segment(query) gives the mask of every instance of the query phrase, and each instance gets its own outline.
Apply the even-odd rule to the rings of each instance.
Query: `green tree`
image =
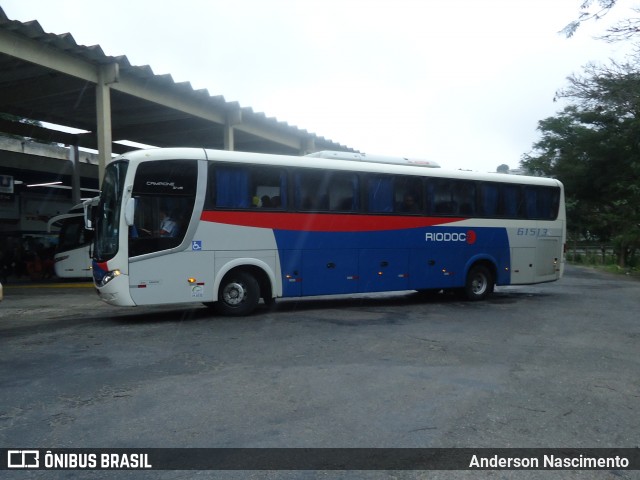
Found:
[[[572,37],[581,25],[586,22],[599,20],[606,16],[618,2],[618,0],[585,0],[581,3],[579,13],[577,18],[566,25],[560,32],[568,37]],[[625,40],[632,40],[637,38],[640,33],[640,8],[631,8],[635,15],[620,21],[607,29],[605,33],[600,38],[609,42],[613,42]]]
[[[631,62],[621,65],[613,63],[610,67],[599,67],[592,65],[585,67],[585,75],[569,77],[569,87],[557,93],[557,97],[569,100],[569,105],[555,116],[540,121],[538,127],[543,137],[534,144],[532,153],[523,156],[522,166],[533,173],[554,176],[565,184],[567,200],[568,228],[575,234],[605,242],[613,242],[616,247],[619,265],[623,267],[627,265],[640,245],[640,71]]]

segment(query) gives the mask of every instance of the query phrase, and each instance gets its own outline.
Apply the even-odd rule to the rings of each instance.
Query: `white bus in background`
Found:
[[[558,280],[563,274],[566,230],[564,188],[556,179],[443,170],[432,163],[419,165],[377,159],[344,159],[328,154],[301,157],[186,148],[133,151],[111,161],[106,169],[95,217],[94,281],[101,298],[109,304],[125,306],[202,302],[225,314],[244,315],[254,310],[261,298],[268,304],[276,298],[407,290],[429,291],[460,290],[471,300],[482,300],[492,293],[495,285],[531,284]]]
[[[85,229],[83,202],[71,208],[68,213],[59,215],[50,219],[48,223],[48,229],[50,233],[53,226],[59,227],[59,236],[54,257],[54,266],[55,274],[61,278],[92,278],[91,267],[92,262],[90,251],[93,238],[93,231]]]

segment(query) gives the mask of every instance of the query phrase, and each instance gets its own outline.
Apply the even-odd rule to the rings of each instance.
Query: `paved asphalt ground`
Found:
[[[491,300],[472,304],[449,294],[426,298],[412,292],[278,301],[275,310],[262,309],[248,318],[218,318],[206,307],[118,308],[101,303],[88,284],[71,283],[5,286],[5,299],[0,305],[0,448],[161,447],[636,447],[640,446],[640,281],[570,266],[561,282],[531,286],[498,288]],[[608,478],[617,479],[638,478],[638,471],[586,472],[362,472],[199,472],[177,471],[131,472],[11,472],[0,472],[6,478],[304,478]]]

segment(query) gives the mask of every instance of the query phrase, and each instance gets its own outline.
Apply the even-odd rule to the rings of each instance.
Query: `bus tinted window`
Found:
[[[271,167],[261,167],[249,168],[237,165],[219,165],[210,164],[205,208],[240,209],[258,208],[271,209],[279,209],[286,208],[287,202],[287,175],[285,170]]]
[[[559,199],[559,190],[555,188],[530,186],[524,187],[524,201],[526,217],[530,219],[543,219],[547,220],[556,218],[558,209]]]
[[[301,170],[294,173],[295,209],[305,211],[323,211],[352,212],[358,210],[358,177],[354,174],[348,173],[307,170]]]
[[[394,200],[393,184],[391,176],[384,176],[372,175],[368,177],[366,182],[367,186],[368,197],[367,211],[371,213],[389,213],[393,212]]]
[[[479,210],[478,212],[479,216],[489,218],[498,216],[499,204],[499,195],[500,193],[499,184],[489,183],[483,183],[479,185]]]
[[[211,164],[205,208],[240,209],[293,209],[299,211],[359,212],[361,199],[364,203],[364,211],[369,213],[406,214],[488,218],[527,219],[555,219],[558,213],[560,193],[560,188],[518,184],[439,178],[430,178],[372,173],[361,174],[301,168],[291,171],[292,199],[288,199],[288,173],[286,169],[276,167]]]
[[[486,218],[538,219],[549,220],[557,218],[560,198],[560,189],[554,187],[526,186],[514,184],[505,184],[481,182],[478,186],[478,216]]]
[[[396,177],[394,180],[394,191],[395,211],[402,214],[419,214],[424,212],[422,182],[420,178],[408,177]]]
[[[181,243],[194,207],[197,179],[197,162],[193,160],[170,160],[168,161],[153,161],[141,163],[136,172],[132,196],[135,200],[134,225],[130,227],[129,241],[130,257],[176,247]]]
[[[286,208],[287,202],[287,176],[286,171],[273,168],[257,168],[251,172],[250,185],[250,191],[252,195],[252,206],[267,209],[281,209]]]
[[[426,189],[430,213],[436,215],[453,215],[476,216],[476,186],[474,182],[460,180],[446,179],[432,179],[427,182],[427,189]]]
[[[422,183],[420,178],[405,176],[369,175],[366,180],[367,192],[367,211],[371,213],[421,214],[424,210],[423,206]]]
[[[500,217],[515,218],[520,217],[521,207],[521,203],[520,186],[508,184],[504,184],[500,186],[500,200],[498,213]]]
[[[248,172],[243,167],[234,167],[220,166],[215,169],[215,206],[222,208],[249,208],[252,204],[252,198],[250,194],[250,185]]]

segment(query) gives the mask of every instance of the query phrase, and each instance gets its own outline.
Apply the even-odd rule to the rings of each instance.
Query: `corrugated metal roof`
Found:
[[[284,139],[299,138],[301,145],[312,140],[316,150],[354,150],[345,146],[247,107],[241,107],[238,102],[227,102],[222,95],[211,95],[207,89],[194,89],[190,82],[175,82],[170,74],[156,75],[149,65],[133,66],[126,56],[107,56],[99,45],[87,46],[79,45],[70,33],[56,34],[45,32],[37,20],[22,22],[9,19],[0,6],[0,29],[18,37],[27,38],[42,46],[94,65],[101,65],[117,63],[121,74],[143,85],[156,87],[171,94],[218,112],[241,111],[242,122],[235,129],[235,150],[281,153],[294,153],[292,145],[286,145]],[[85,80],[29,62],[7,53],[4,48],[0,53],[0,111],[27,118],[83,129],[92,132],[96,131],[95,89],[88,88]],[[211,148],[222,148],[223,124],[214,125],[209,121],[145,99],[133,97],[111,89],[113,141],[127,140],[159,146],[201,146]],[[89,144],[94,143],[95,134],[89,134],[80,141]]]

